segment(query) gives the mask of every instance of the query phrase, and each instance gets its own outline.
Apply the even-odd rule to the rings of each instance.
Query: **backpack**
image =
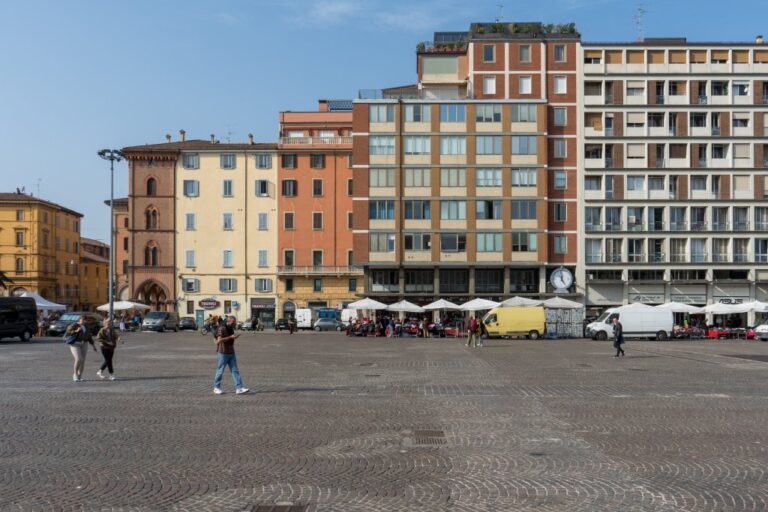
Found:
[[[63,335],[63,341],[67,344],[71,344],[69,345],[76,343],[78,340],[78,335],[79,331],[80,330],[76,331],[72,334],[68,335],[67,334]]]

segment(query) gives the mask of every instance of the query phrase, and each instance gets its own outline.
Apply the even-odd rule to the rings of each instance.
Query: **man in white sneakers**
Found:
[[[225,367],[228,365],[235,384],[236,394],[242,394],[247,393],[249,389],[243,387],[242,380],[237,366],[237,362],[234,347],[234,342],[240,336],[233,331],[236,321],[235,316],[230,316],[224,325],[220,326],[216,331],[215,338],[217,349],[217,368],[214,380],[214,393],[219,395],[224,393],[221,388],[221,381]]]

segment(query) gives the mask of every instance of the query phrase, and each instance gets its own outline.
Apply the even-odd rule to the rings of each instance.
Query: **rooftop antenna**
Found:
[[[495,22],[498,23],[502,21],[503,17],[503,11],[504,5],[502,4],[497,4],[497,6],[499,10],[498,16],[496,17]]]
[[[39,177],[36,181],[35,187],[36,191],[36,197],[40,198],[40,190],[42,179],[40,178]]]
[[[227,143],[231,143],[231,138],[233,134],[232,130],[231,129],[231,125],[227,125],[227,133],[226,137]]]
[[[637,42],[642,42],[644,38],[644,26],[643,28],[644,17],[647,12],[645,8],[643,3],[640,3],[637,8],[636,12],[634,16],[635,25],[637,33]]]

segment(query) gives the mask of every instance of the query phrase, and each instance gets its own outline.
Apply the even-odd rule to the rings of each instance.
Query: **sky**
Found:
[[[585,41],[626,41],[638,38],[635,15],[641,4],[644,11],[642,27],[645,36],[684,36],[693,41],[752,41],[757,34],[768,33],[768,1],[744,0],[734,4],[708,0],[383,0],[0,0],[0,192],[14,191],[17,187],[85,214],[82,235],[109,242],[109,214],[103,201],[109,198],[109,165],[95,154],[100,149],[163,142],[166,132],[178,140],[178,129],[186,129],[187,138],[209,138],[212,133],[221,141],[244,142],[250,132],[261,142],[275,142],[278,132],[277,113],[284,110],[315,110],[318,98],[354,98],[359,90],[402,85],[415,82],[415,45],[432,38],[433,31],[465,31],[471,22],[492,21],[500,15],[503,21],[575,22]],[[116,165],[115,197],[127,195],[127,165]]]

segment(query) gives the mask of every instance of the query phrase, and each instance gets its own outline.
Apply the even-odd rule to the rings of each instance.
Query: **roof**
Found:
[[[6,202],[13,203],[29,203],[31,202],[38,203],[49,206],[79,217],[83,217],[84,215],[80,213],[53,202],[45,200],[23,193],[8,193],[0,192],[0,203]]]
[[[583,47],[629,46],[636,47],[738,47],[751,47],[764,49],[768,49],[768,45],[757,43],[753,41],[731,42],[726,42],[722,41],[714,42],[699,41],[701,42],[683,40],[686,38],[647,38],[643,41],[605,42],[582,42]]]
[[[109,264],[109,259],[86,251],[81,254],[81,259],[84,259],[99,263]]]
[[[125,197],[126,198],[115,198],[114,201],[114,205],[117,206],[128,206],[128,204],[129,198]],[[105,200],[103,201],[105,205],[110,206],[110,200]]]
[[[231,143],[211,142],[210,140],[194,139],[193,140],[170,142],[155,144],[148,144],[136,146],[129,146],[122,149],[123,153],[139,153],[148,151],[155,152],[170,152],[175,153],[180,151],[195,150],[227,151],[230,150],[274,150],[278,147],[276,143]]]
[[[81,236],[80,240],[82,244],[86,244],[108,248],[110,246],[106,243],[102,242],[102,241],[90,238]]]

